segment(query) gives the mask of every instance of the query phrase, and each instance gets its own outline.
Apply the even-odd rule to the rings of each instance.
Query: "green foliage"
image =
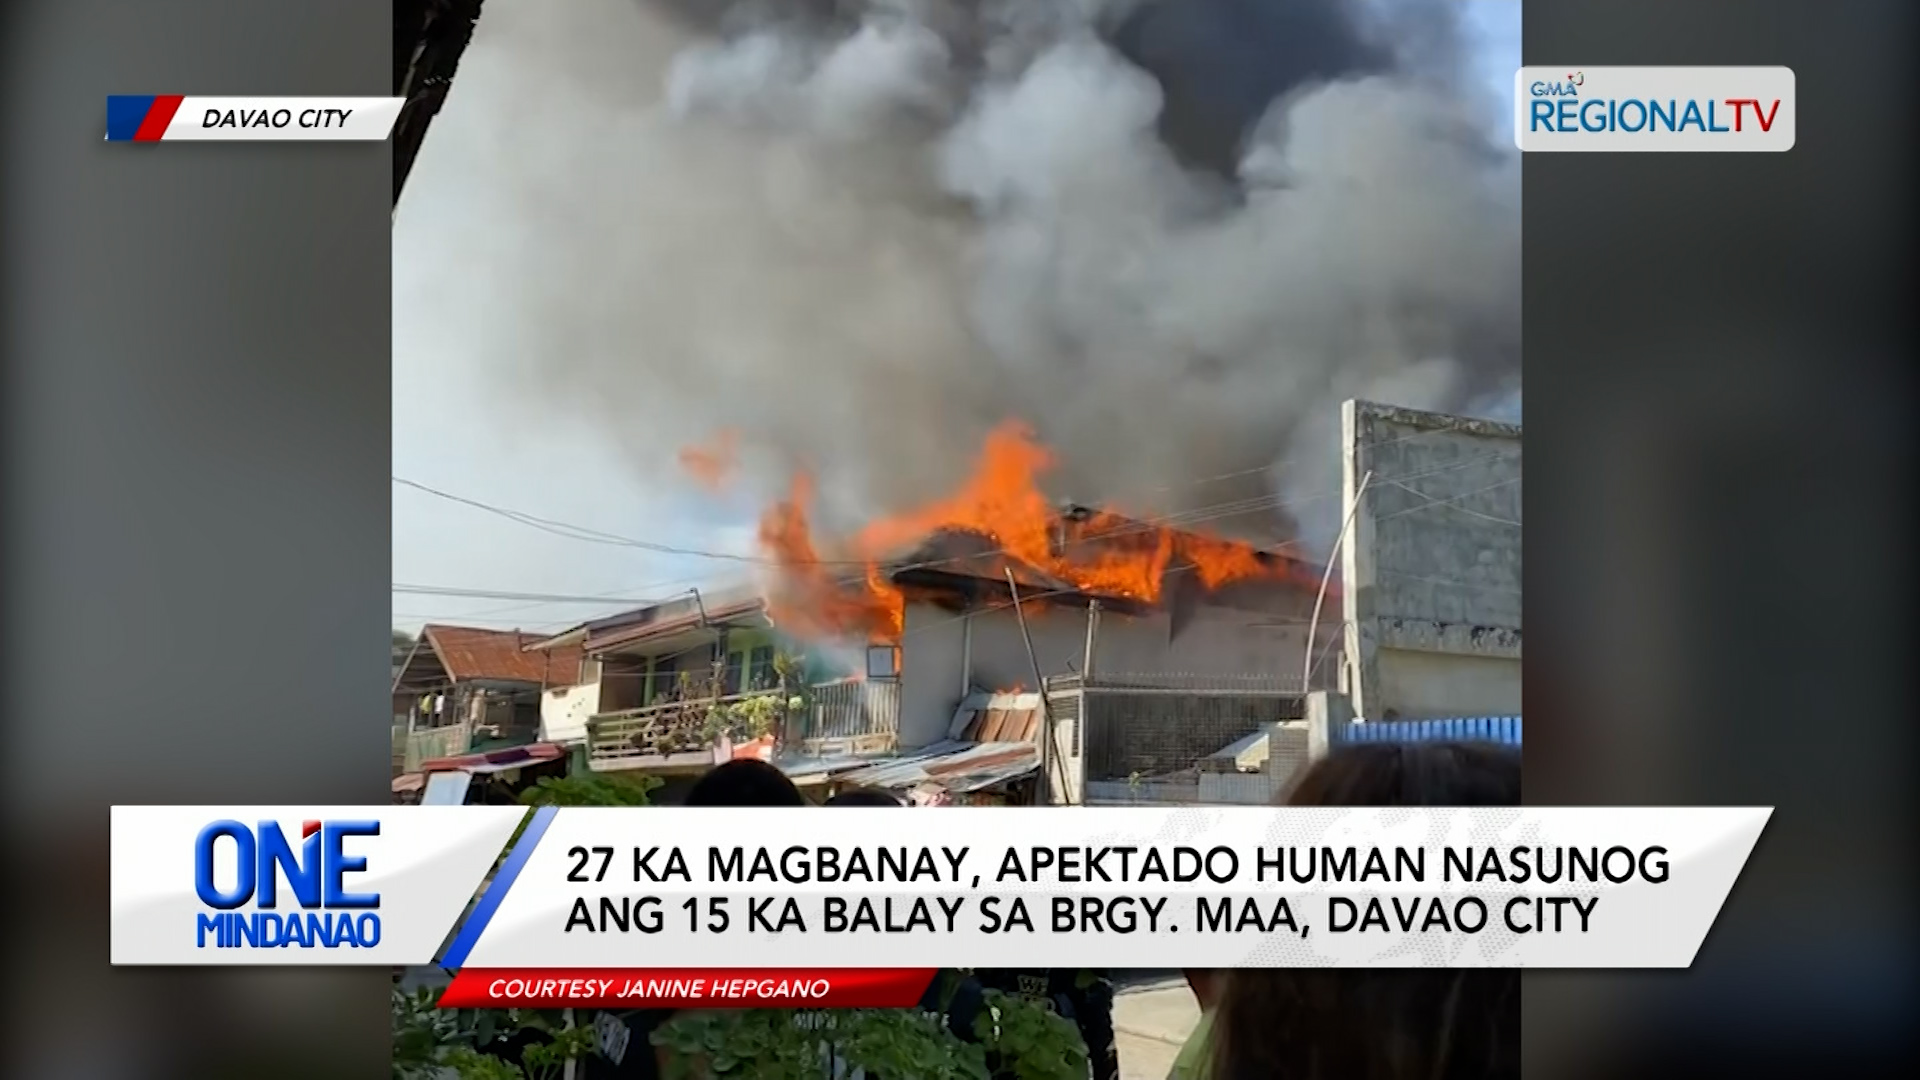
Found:
[[[783,1010],[702,1011],[681,1014],[654,1032],[652,1042],[670,1051],[668,1080],[692,1080],[709,1077],[748,1080],[813,1080],[832,1073],[828,1067],[835,1058],[877,1080],[988,1080],[994,1064],[1021,1080],[1086,1080],[1089,1058],[1077,1027],[1044,1005],[1020,997],[990,991],[978,1025],[978,1044],[955,1038],[939,1014],[909,1008],[796,1012]]]
[[[553,1080],[562,1076],[567,1062],[594,1052],[596,1045],[596,1037],[593,1029],[587,1025],[551,1030],[549,1041],[526,1046],[521,1055],[524,1071],[528,1080]]]
[[[790,698],[778,692],[768,692],[748,696],[732,702],[714,705],[707,713],[703,735],[710,740],[725,736],[737,742],[748,742],[774,733],[790,710],[796,708],[802,699],[796,697]]]
[[[654,1032],[653,1043],[670,1051],[667,1080],[693,1080],[710,1076],[756,1080],[814,1080],[833,1073],[831,1066],[836,1057],[849,1069],[862,1069],[868,1077],[907,1080],[988,1080],[984,1049],[953,1038],[938,1015],[910,1009],[868,1009],[825,1011],[752,1010],[683,1013]]]
[[[1001,1064],[1019,1080],[1084,1080],[1089,1071],[1089,1059],[1085,1043],[1076,1025],[1049,1008],[1012,994],[989,990],[985,995],[986,1005],[976,1023],[976,1034]]]
[[[437,1009],[438,989],[424,988],[409,994],[395,986],[392,995],[392,1080],[553,1080],[562,1075],[566,1060],[591,1053],[596,1042],[591,1026],[568,1026],[559,1011]],[[546,1037],[523,1048],[520,1065],[506,1059],[504,1041],[529,1029]]]
[[[629,778],[618,778],[587,774],[561,777],[542,777],[531,787],[520,792],[519,803],[530,806],[586,807],[638,807],[651,805],[650,794],[665,782],[657,777],[646,775]]]

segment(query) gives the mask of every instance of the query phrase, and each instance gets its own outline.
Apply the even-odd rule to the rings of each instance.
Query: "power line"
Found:
[[[1459,502],[1488,492],[1520,483],[1521,477],[1513,477],[1467,492],[1447,498],[1437,499],[1395,480],[1389,482],[1426,501],[1416,506],[1380,516],[1375,522],[1389,520],[1418,511],[1438,507],[1450,507],[1458,511],[1496,523],[1517,528],[1523,527],[1521,522],[1473,510],[1458,505]]]
[[[706,558],[760,564],[770,561],[761,557],[683,547],[627,537],[553,520],[459,495],[399,476],[392,476],[393,482],[439,498],[503,517],[546,532],[572,539],[615,546],[631,547],[660,554]],[[840,565],[858,565],[853,561],[846,561]]]
[[[634,547],[658,553],[695,556],[780,568],[808,565],[859,567],[863,572],[840,580],[842,586],[858,585],[871,560],[785,560],[661,544],[607,533],[450,493],[397,475],[394,482],[431,495],[494,514],[560,536],[592,542]],[[1072,547],[1165,528],[1177,528],[1278,508],[1296,508],[1342,493],[1334,490],[1291,500],[1270,494],[1146,518],[1127,518],[1121,526],[1072,538],[1065,542]],[[395,585],[394,592],[468,599],[503,599],[524,601],[499,611],[514,611],[558,603],[651,606],[658,600],[635,600],[607,594],[588,596],[502,592],[490,590]],[[1452,505],[1481,491],[1437,501],[1402,482],[1499,460],[1512,455],[1497,451],[1388,479],[1393,484],[1429,501],[1423,506]],[[900,564],[891,568],[896,573],[958,563],[1011,553],[1004,547],[990,551]],[[1198,485],[1271,470],[1271,465],[1200,478],[1188,483]],[[1366,448],[1376,449],[1443,433],[1428,431],[1363,444]],[[1519,523],[1460,507],[1461,512],[1517,527]],[[1271,551],[1300,545],[1296,539],[1265,546]],[[464,616],[447,616],[477,618],[482,612]],[[1491,485],[1488,490],[1517,480]]]
[[[448,492],[395,475],[393,482],[560,536],[590,542],[639,548],[657,553],[707,558],[780,568],[811,565],[867,568],[875,559],[783,559],[669,545],[601,532]],[[1198,524],[1272,509],[1297,508],[1341,494],[1333,490],[1291,500],[1279,495],[1265,495],[1143,518],[1122,516],[1126,524],[1067,540],[1068,545],[1084,544],[1169,527]],[[920,569],[1011,553],[1003,547],[991,551],[904,564],[896,570]],[[1503,455],[1497,452],[1398,477],[1406,481],[1496,460]],[[1264,470],[1269,466],[1192,481],[1196,485]],[[1426,432],[1368,446],[1385,445],[1440,433]],[[1275,546],[1286,546],[1298,541],[1287,541]]]
[[[590,604],[611,604],[637,606],[650,606],[660,603],[660,599],[650,599],[544,593],[536,593],[396,583],[391,586],[392,592],[400,594],[434,596],[455,598],[530,601],[541,604],[569,603]]]

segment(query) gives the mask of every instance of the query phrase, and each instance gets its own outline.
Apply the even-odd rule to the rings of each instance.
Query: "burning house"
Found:
[[[1300,717],[1301,679],[1321,572],[1282,546],[1268,549],[1159,520],[1050,501],[1039,484],[1051,458],[1023,427],[1008,424],[989,437],[972,474],[950,494],[901,515],[877,518],[843,541],[815,542],[806,480],[764,514],[759,533],[769,571],[757,590],[688,596],[584,625],[534,647],[582,649],[588,664],[579,685],[549,692],[543,705],[543,730],[550,739],[584,742],[592,769],[692,774],[730,753],[776,757],[793,773],[826,785],[885,756],[902,767],[875,778],[959,797],[1028,779],[1052,761],[1046,789],[1056,799],[1076,799],[1085,767],[1098,776],[1178,771],[1267,725]],[[1051,746],[1039,717],[1057,717]],[[991,766],[984,775],[961,768],[970,760]]]
[[[904,512],[875,519],[834,550],[853,554],[854,561],[825,557],[809,526],[806,483],[764,517],[760,539],[777,564],[768,595],[771,617],[803,638],[856,638],[899,648],[899,742],[922,746],[948,730],[957,705],[977,693],[1023,688],[1048,694],[1049,713],[1071,714],[1053,754],[1102,779],[1177,771],[1266,725],[1300,717],[1307,643],[1321,573],[1284,543],[1261,546],[1206,533],[1182,517],[1140,518],[1109,509],[1057,504],[1040,484],[1054,459],[1023,425],[1008,423],[989,434],[972,473],[949,494]],[[1057,796],[1072,796],[1074,784],[1050,783]]]

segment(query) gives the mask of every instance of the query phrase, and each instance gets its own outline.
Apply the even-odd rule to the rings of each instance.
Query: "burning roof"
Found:
[[[1101,508],[1057,505],[1043,493],[1039,480],[1054,464],[1052,455],[1023,424],[1009,422],[989,434],[972,474],[951,494],[871,522],[842,544],[851,559],[824,558],[807,514],[813,488],[807,476],[797,477],[792,494],[769,509],[762,519],[759,540],[778,570],[767,600],[774,621],[804,637],[863,635],[874,641],[896,640],[902,629],[907,588],[978,592],[980,582],[1004,583],[1010,571],[1018,584],[1040,596],[1095,597],[1147,606],[1161,605],[1169,578],[1189,574],[1208,590],[1247,580],[1317,583],[1318,575],[1298,557],[1264,551],[1249,544]]]

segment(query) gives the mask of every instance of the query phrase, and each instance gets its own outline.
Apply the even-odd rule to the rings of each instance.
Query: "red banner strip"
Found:
[[[757,1008],[881,1008],[914,1006],[922,999],[934,976],[935,969],[618,969],[530,968],[490,969],[461,968],[437,1004],[442,1008],[589,1008],[608,1009]]]

